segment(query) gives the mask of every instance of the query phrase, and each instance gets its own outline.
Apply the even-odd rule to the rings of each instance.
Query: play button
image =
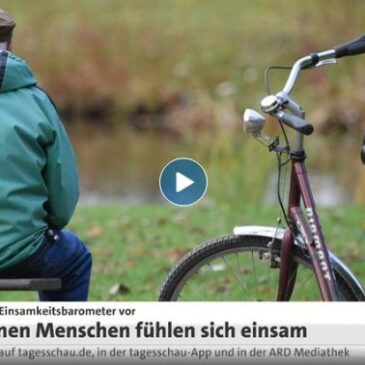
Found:
[[[202,166],[197,162],[188,158],[179,158],[169,162],[162,170],[159,181],[161,193],[171,204],[182,206],[189,206],[199,201],[204,195],[207,189],[208,181],[206,173]]]
[[[184,175],[179,172],[177,172],[176,175],[176,192],[180,192],[195,183],[194,182],[194,181]]]

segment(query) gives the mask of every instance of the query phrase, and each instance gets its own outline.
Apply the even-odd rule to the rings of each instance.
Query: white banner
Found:
[[[365,304],[361,303],[179,303],[117,303],[113,302],[83,303],[4,303],[0,305],[0,363],[106,363],[111,362],[127,364],[132,363],[223,363],[297,363],[365,363]]]

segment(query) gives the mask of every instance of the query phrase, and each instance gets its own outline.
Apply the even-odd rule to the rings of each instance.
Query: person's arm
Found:
[[[53,142],[46,146],[47,163],[43,174],[46,185],[48,189],[48,193],[49,197],[45,207],[48,213],[47,222],[51,228],[62,228],[67,225],[71,218],[79,197],[79,184],[78,173],[75,155],[65,130],[61,122],[58,120],[53,122]]]

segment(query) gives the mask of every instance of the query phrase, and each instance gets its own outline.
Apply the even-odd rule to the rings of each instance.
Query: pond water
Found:
[[[126,127],[101,128],[93,125],[78,124],[67,128],[77,156],[80,174],[81,190],[80,203],[85,204],[110,203],[118,203],[133,204],[162,201],[158,188],[158,179],[161,167],[171,159],[179,155],[180,148],[163,136],[148,132],[140,133]]]
[[[138,132],[126,126],[114,127],[102,127],[92,124],[80,123],[67,127],[78,158],[82,190],[80,202],[84,204],[111,203],[136,204],[150,202],[164,202],[158,189],[158,180],[161,169],[171,159],[183,156],[194,158],[200,143],[195,143],[193,155],[190,146],[175,137],[151,131]],[[352,202],[362,196],[362,181],[364,181],[364,170],[359,160],[360,141],[355,138],[345,138],[334,141],[312,138],[313,143],[309,144],[308,161],[308,169],[315,196],[319,205],[332,206]],[[263,203],[268,204],[276,204],[276,168],[274,163],[268,174],[267,180],[264,184]],[[224,160],[220,159],[222,166],[215,167],[224,171]],[[235,159],[235,151],[225,157]],[[253,167],[243,166],[245,170]]]
[[[351,193],[344,188],[336,179],[335,176],[317,173],[315,174],[310,174],[309,179],[313,194],[318,205],[328,207],[332,207],[351,202]],[[277,195],[277,182],[278,178],[277,174],[272,174],[268,180],[265,192],[264,203],[268,205],[272,205],[276,204],[278,200]],[[289,180],[285,185],[285,192],[288,193],[289,187]]]

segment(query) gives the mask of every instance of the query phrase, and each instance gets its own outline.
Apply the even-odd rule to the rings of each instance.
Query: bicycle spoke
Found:
[[[296,292],[297,291],[300,293],[302,289],[306,286],[311,279],[313,279],[314,275],[314,272],[310,272],[309,275],[307,275],[306,279],[302,282],[300,286],[296,288]]]
[[[269,264],[267,264],[267,274],[268,280],[267,278],[268,282],[269,292],[272,292],[273,289],[271,279],[271,269]]]
[[[242,277],[243,277],[244,274],[245,276],[245,271],[244,267],[241,262],[239,253],[236,253],[236,258],[238,269],[238,274],[239,272]],[[247,282],[245,280],[244,284],[245,282],[245,287],[248,292]]]
[[[182,299],[183,301],[187,301],[187,300],[182,294],[181,296],[181,292],[178,297]]]
[[[194,284],[194,281],[190,286],[189,284],[188,290],[192,292],[193,292],[194,298],[199,298],[199,294],[198,293],[194,288],[192,284]],[[194,272],[194,275],[198,277],[199,277],[199,273],[198,272]],[[185,286],[186,288],[186,285]]]
[[[256,266],[255,264],[254,253],[255,252],[251,251],[252,264],[254,273],[255,283],[255,288],[256,300],[258,300],[258,290],[257,285],[258,287],[257,279]]]
[[[244,291],[248,294],[247,292],[247,288],[245,287],[244,287],[236,273],[231,267],[228,263],[226,259],[225,260],[224,256],[221,256],[221,257],[230,270],[236,278],[236,280],[240,286],[243,290]]]

